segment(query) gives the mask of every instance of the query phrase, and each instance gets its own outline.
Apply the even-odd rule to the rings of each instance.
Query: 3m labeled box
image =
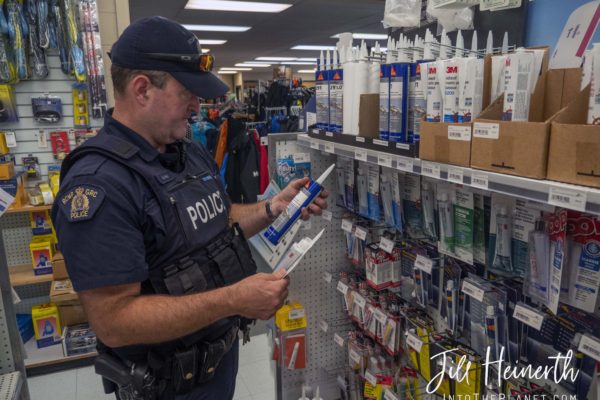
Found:
[[[61,339],[61,327],[59,315],[56,305],[51,303],[34,306],[32,308],[32,320],[34,328],[35,337],[37,341],[37,347],[40,348],[45,347],[59,343]]]
[[[421,121],[421,137],[419,151],[419,159],[467,167],[470,166],[471,153],[472,123],[455,123],[431,122]]]
[[[596,187],[600,187],[600,125],[586,125],[590,90],[589,86],[577,95],[575,100],[560,112],[552,123],[549,154],[548,173],[548,179],[557,181]]]

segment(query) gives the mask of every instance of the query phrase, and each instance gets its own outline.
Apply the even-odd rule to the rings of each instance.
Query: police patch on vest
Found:
[[[70,222],[74,222],[83,221],[91,219],[103,203],[105,196],[105,191],[101,187],[86,184],[72,187],[60,200],[60,207],[62,211],[67,217]]]

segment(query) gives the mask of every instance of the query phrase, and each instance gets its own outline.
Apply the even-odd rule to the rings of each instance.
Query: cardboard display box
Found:
[[[587,125],[587,116],[590,90],[589,85],[585,90],[579,93],[574,101],[559,113],[552,124],[549,153],[548,174],[548,179],[557,181],[596,187],[600,187],[600,126],[594,125]]]
[[[52,261],[53,269],[53,279],[56,281],[64,280],[69,278],[65,263],[64,258],[61,252],[56,252],[53,257]]]
[[[359,119],[359,136],[373,138],[379,139],[379,94],[360,94]]]
[[[455,123],[431,122],[421,121],[421,137],[419,151],[419,159],[467,167],[470,167],[471,153],[471,137],[472,123]]]
[[[63,326],[69,326],[82,323],[87,322],[87,317],[83,308],[80,302],[77,294],[74,290],[70,279],[57,281],[56,280],[52,282],[50,293],[50,299],[57,307],[61,322]]]
[[[562,107],[570,102],[575,94],[571,87],[574,85],[579,88],[581,76],[581,69],[570,69],[566,70],[550,70],[543,73],[538,80],[536,87],[532,95],[528,122],[501,121],[503,106],[503,95],[494,102],[475,120],[473,131],[471,162],[471,167],[501,173],[540,179],[546,178],[547,170],[551,123]]]

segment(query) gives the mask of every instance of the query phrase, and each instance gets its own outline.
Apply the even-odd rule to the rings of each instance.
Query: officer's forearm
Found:
[[[230,216],[233,222],[237,222],[240,226],[246,238],[252,237],[253,236],[268,226],[271,221],[266,214],[265,201],[263,201],[253,204],[232,204],[230,212]]]
[[[206,292],[182,296],[154,295],[139,295],[139,283],[84,291],[79,294],[91,323],[99,338],[109,347],[118,347],[141,343],[152,344],[173,340],[188,335],[217,321],[237,314],[235,290],[230,286]]]

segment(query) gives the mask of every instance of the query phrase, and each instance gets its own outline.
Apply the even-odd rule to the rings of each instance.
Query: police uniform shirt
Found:
[[[52,210],[52,215],[70,278],[76,291],[147,281],[149,260],[173,242],[173,232],[168,232],[169,222],[165,221],[156,197],[147,182],[138,173],[103,155],[91,153],[76,161],[61,183],[61,188]],[[174,162],[173,157],[161,153],[135,132],[114,119],[110,112],[106,114],[104,128],[98,135],[114,135],[131,143],[139,148],[137,156],[152,165],[160,164],[166,173],[173,171],[163,166]],[[227,227],[228,213],[231,204],[225,190],[219,190],[217,208],[213,199],[213,218],[200,219],[203,215],[192,210],[186,228],[206,242]],[[218,168],[206,150],[201,148],[202,158],[206,159],[211,167],[208,173],[218,181]]]

